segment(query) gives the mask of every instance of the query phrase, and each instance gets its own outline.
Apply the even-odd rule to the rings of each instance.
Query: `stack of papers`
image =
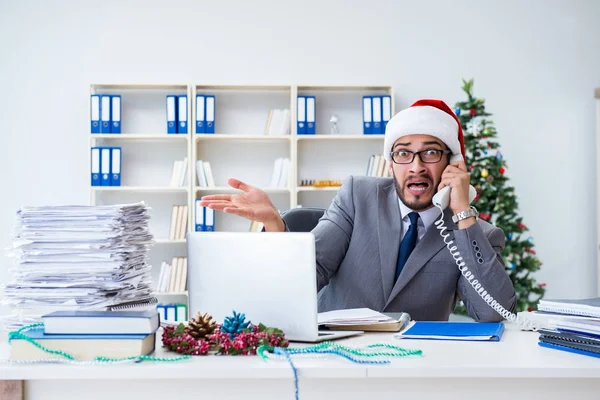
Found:
[[[15,313],[4,319],[4,327],[9,330],[33,322],[41,322],[41,315],[60,310],[108,310],[134,304],[148,305],[155,302],[151,287],[151,266],[147,264],[147,254],[154,241],[148,229],[149,208],[143,203],[100,206],[66,206],[24,207],[17,212],[17,221],[10,255],[16,260],[8,272],[12,279],[4,288],[3,304],[9,305]]]
[[[410,322],[410,316],[406,313],[400,313],[394,317],[377,312],[367,308],[357,308],[353,309],[338,310],[320,313],[318,315],[318,324],[325,327],[336,330],[353,330],[376,331],[397,331]]]

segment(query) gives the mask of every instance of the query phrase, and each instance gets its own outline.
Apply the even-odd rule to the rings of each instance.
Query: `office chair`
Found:
[[[320,218],[324,215],[325,209],[308,207],[300,207],[285,211],[280,215],[285,222],[291,232],[309,232],[316,227]]]

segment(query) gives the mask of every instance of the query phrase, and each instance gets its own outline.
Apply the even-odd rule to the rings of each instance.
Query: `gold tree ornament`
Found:
[[[195,318],[191,319],[188,323],[187,329],[189,334],[197,340],[204,339],[215,331],[216,327],[216,321],[207,313],[203,314],[203,315],[198,312]]]

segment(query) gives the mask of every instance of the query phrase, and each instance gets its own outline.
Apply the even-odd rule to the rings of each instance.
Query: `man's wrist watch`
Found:
[[[468,209],[460,212],[454,215],[453,214],[452,220],[454,223],[458,223],[458,222],[467,218],[473,217],[477,218],[479,214],[476,208],[472,206]]]

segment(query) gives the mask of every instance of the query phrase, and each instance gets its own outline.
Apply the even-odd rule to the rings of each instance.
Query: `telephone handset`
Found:
[[[433,204],[440,209],[440,218],[434,222],[447,247],[454,259],[461,273],[473,288],[487,304],[505,319],[519,325],[522,329],[529,330],[537,330],[540,328],[537,323],[523,316],[523,314],[517,315],[507,310],[492,297],[468,268],[457,250],[456,246],[451,246],[454,241],[448,238],[449,234],[444,232],[448,229],[444,225],[443,216],[444,210],[448,207],[450,200],[451,188],[448,185],[436,193],[432,200]],[[476,196],[476,189],[470,184],[469,191],[469,204],[473,201]],[[450,161],[452,163],[462,159],[462,155],[452,155]]]
[[[451,189],[448,185],[439,191],[433,196],[432,201],[435,206],[441,207],[442,211],[448,207],[450,200],[450,191]],[[469,191],[469,204],[474,200],[477,194],[476,189],[470,184]],[[450,159],[450,164],[454,163],[454,162],[463,160],[462,156],[454,154]]]

